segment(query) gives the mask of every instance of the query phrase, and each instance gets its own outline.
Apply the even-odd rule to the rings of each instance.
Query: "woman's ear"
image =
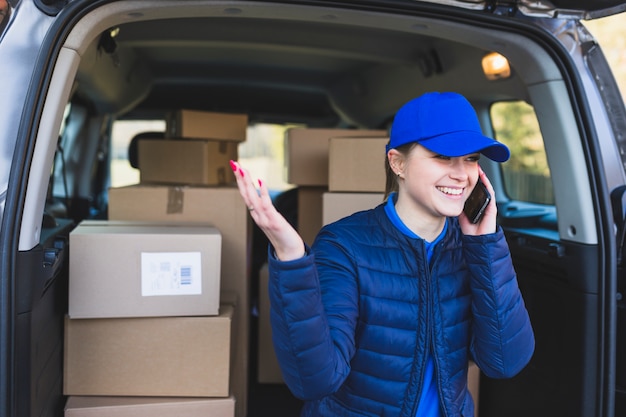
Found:
[[[403,172],[404,168],[404,164],[405,160],[404,155],[395,149],[390,149],[387,154],[387,156],[391,170],[398,176]]]

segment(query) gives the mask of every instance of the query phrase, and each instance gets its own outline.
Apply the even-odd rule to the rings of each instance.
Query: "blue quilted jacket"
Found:
[[[448,219],[447,233],[435,249],[430,267],[427,262],[423,240],[409,238],[395,228],[381,205],[374,209],[357,213],[323,228],[312,247],[303,258],[283,263],[270,255],[270,281],[269,286],[274,347],[286,383],[295,396],[305,400],[301,416],[415,416],[428,351],[433,353],[443,413],[447,416],[473,416],[473,401],[467,389],[467,361],[472,358],[485,374],[496,379],[516,375],[529,361],[534,349],[534,336],[518,285],[503,232],[482,236],[463,236],[456,219]]]

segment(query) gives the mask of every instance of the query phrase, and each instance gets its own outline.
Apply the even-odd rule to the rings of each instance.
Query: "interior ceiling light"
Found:
[[[484,56],[482,60],[482,65],[483,71],[488,80],[496,80],[509,78],[511,75],[511,69],[508,60],[502,55],[496,52],[491,52]]]

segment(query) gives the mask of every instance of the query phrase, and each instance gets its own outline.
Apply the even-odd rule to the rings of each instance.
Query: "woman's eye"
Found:
[[[480,154],[475,154],[477,155],[472,155],[467,158],[467,161],[472,162],[476,162],[480,160]]]
[[[444,155],[437,154],[435,157],[438,159],[446,160],[450,160],[452,158]]]

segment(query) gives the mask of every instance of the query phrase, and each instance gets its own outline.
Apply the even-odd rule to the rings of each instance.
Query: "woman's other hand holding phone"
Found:
[[[463,233],[467,235],[481,235],[494,233],[496,230],[497,208],[494,190],[489,180],[484,172],[479,165],[478,170],[479,172],[478,181],[482,181],[491,196],[491,200],[487,206],[480,220],[476,224],[472,224],[464,212],[461,213],[458,218]]]

